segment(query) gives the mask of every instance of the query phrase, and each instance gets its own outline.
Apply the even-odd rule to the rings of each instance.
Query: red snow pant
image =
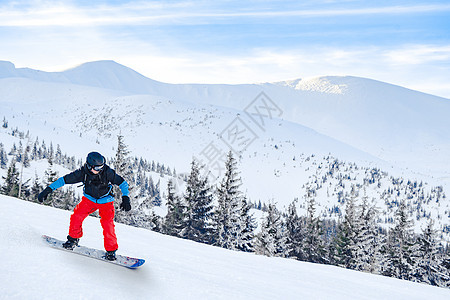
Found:
[[[86,217],[98,209],[100,217],[100,222],[103,229],[104,243],[104,247],[106,251],[114,251],[118,249],[117,239],[115,233],[114,217],[115,211],[113,202],[102,204],[98,204],[91,201],[83,196],[81,201],[75,208],[73,213],[70,218],[69,235],[73,238],[81,238],[83,235],[82,224]]]

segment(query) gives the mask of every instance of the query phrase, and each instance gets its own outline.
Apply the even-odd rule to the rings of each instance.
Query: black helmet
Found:
[[[87,157],[86,160],[86,166],[88,170],[90,170],[94,169],[97,171],[101,171],[106,161],[105,159],[100,153],[96,152],[90,152]]]

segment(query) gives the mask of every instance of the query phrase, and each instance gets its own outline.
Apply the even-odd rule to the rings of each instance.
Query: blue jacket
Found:
[[[84,184],[83,193],[86,198],[95,203],[102,204],[114,201],[114,196],[112,192],[112,185],[118,185],[121,190],[123,196],[129,196],[128,184],[121,176],[115,173],[115,171],[105,164],[103,170],[98,174],[94,174],[84,166],[77,170],[59,178],[49,186],[54,190],[59,188],[67,184],[82,183]]]

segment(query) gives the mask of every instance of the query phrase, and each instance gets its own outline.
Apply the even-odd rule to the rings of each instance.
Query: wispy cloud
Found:
[[[389,64],[396,65],[408,65],[412,64],[417,65],[423,64],[422,65],[434,63],[444,63],[450,67],[450,45],[443,46],[429,45],[409,45],[396,49],[386,51],[385,56]]]
[[[137,2],[120,5],[101,5],[86,7],[57,3],[50,5],[36,5],[18,8],[7,6],[1,7],[0,14],[0,26],[97,26],[120,25],[146,25],[185,24],[220,23],[227,19],[242,19],[246,20],[263,18],[268,19],[296,18],[300,17],[313,18],[348,16],[381,15],[400,15],[424,13],[450,11],[450,4],[442,4],[390,6],[337,9],[332,9],[270,10],[272,11],[254,9],[248,10],[231,10],[226,7],[212,7],[205,5],[199,6],[189,2],[183,2],[168,4],[150,2],[150,3]]]

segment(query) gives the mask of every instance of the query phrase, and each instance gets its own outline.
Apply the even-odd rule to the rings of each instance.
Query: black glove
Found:
[[[127,196],[122,196],[122,203],[120,204],[120,208],[125,211],[130,211],[131,209],[130,198]]]
[[[54,191],[49,187],[45,188],[41,193],[40,192],[38,196],[38,200],[40,203],[44,203],[42,202],[45,201],[50,193]]]

